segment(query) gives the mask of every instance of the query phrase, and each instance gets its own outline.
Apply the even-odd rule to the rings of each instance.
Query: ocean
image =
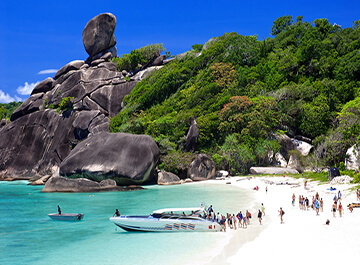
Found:
[[[201,182],[188,184],[169,186],[145,186],[146,190],[120,192],[80,193],[41,193],[43,186],[29,186],[26,181],[16,181],[12,182],[0,182],[0,264],[73,264],[186,264],[207,262],[227,244],[230,239],[227,233],[219,232],[215,233],[211,232],[156,233],[126,232],[114,225],[109,219],[118,208],[122,215],[146,215],[157,209],[174,207],[199,207],[203,201],[208,207],[211,203],[215,211],[223,214],[244,211],[252,207],[254,198],[251,192],[225,184],[214,184]],[[61,207],[63,213],[84,213],[84,220],[76,222],[52,221],[46,214],[57,212],[57,204]]]

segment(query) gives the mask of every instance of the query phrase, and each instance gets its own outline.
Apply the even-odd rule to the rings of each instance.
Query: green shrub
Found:
[[[117,65],[117,69],[120,71],[125,70],[129,72],[135,70],[139,65],[143,65],[156,58],[156,57],[160,56],[161,52],[165,50],[165,49],[162,44],[151,44],[143,47],[139,49],[133,50],[129,54],[125,54],[120,58],[114,58],[113,60]]]
[[[59,104],[57,110],[58,114],[59,113],[62,111],[71,110],[73,107],[73,99],[75,98],[71,97],[65,97],[64,99],[63,97]]]
[[[360,173],[356,173],[358,174],[354,174],[353,182],[356,183],[360,183]]]
[[[339,169],[340,171],[344,171],[345,169],[345,163],[344,162],[340,162],[339,165]]]
[[[164,166],[164,170],[175,174],[180,175],[184,174],[187,170],[188,167],[195,157],[195,154],[187,152],[177,151],[173,151],[168,154],[162,157],[162,161]]]

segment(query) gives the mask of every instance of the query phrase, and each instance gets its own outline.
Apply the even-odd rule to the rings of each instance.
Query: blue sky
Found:
[[[174,55],[190,50],[193,44],[203,44],[212,37],[220,36],[227,32],[236,32],[243,35],[257,35],[259,40],[270,37],[270,30],[276,18],[286,15],[291,15],[295,21],[296,16],[303,15],[303,21],[313,22],[316,18],[327,18],[331,24],[336,23],[343,28],[352,27],[353,21],[360,19],[360,0],[353,0],[333,1],[335,0],[301,1],[254,1],[250,0],[224,1],[186,1],[155,1],[119,1],[115,0],[109,1],[78,0],[68,1],[35,0],[31,1],[12,0],[0,2],[0,103],[5,103],[13,101],[23,101],[28,97],[36,83],[48,77],[53,77],[56,71],[69,62],[75,60],[85,60],[88,56],[83,46],[82,39],[82,31],[88,21],[99,13],[110,12],[116,16],[117,22],[115,34],[119,56],[130,51],[152,43],[163,43],[165,48]]]

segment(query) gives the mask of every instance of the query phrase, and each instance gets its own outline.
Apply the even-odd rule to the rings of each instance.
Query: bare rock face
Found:
[[[53,169],[58,168],[71,152],[81,141],[85,142],[88,138],[101,133],[109,133],[110,118],[115,116],[121,111],[123,98],[130,93],[138,81],[125,81],[121,72],[117,71],[116,65],[109,60],[116,55],[114,32],[116,20],[112,14],[102,14],[89,21],[83,32],[84,46],[91,57],[91,61],[75,60],[65,65],[55,74],[54,78],[48,78],[38,84],[27,99],[14,112],[11,117],[11,122],[1,121],[0,126],[0,180],[29,179],[38,176],[54,175]],[[119,170],[120,179],[131,179],[130,183],[140,183],[151,178],[151,173],[157,161],[158,156],[155,150],[152,162],[142,162],[149,171],[143,171],[129,172],[133,169],[128,168],[124,171]],[[122,150],[113,150],[115,155],[120,154],[128,158],[132,157],[133,151],[143,158],[151,153],[143,148],[138,146],[135,139],[125,156]],[[67,98],[70,103],[65,110],[59,110],[60,103]],[[136,165],[134,157],[134,161],[125,160],[128,165]],[[104,161],[108,169],[114,166]],[[152,143],[147,142],[150,149],[154,148]],[[119,146],[118,143],[113,142],[114,146]],[[126,182],[118,180],[118,184]],[[106,177],[113,174],[105,173]],[[98,181],[107,178],[103,176]],[[117,157],[118,161],[124,157]],[[142,140],[138,143],[143,144]],[[118,163],[117,159],[114,163]]]
[[[215,178],[216,174],[216,171],[215,164],[211,159],[209,156],[203,154],[200,154],[196,155],[195,160],[189,165],[187,175],[189,178],[195,181],[199,181],[204,180]]]
[[[188,132],[186,136],[185,150],[188,151],[195,150],[198,140],[200,133],[195,119],[191,119],[191,124]]]
[[[102,132],[89,137],[76,146],[60,165],[60,175],[72,178],[85,178],[99,182],[106,179],[112,179],[116,181],[117,185],[143,184],[154,180],[154,171],[159,158],[160,153],[158,148],[152,137],[145,135],[134,135],[126,133],[106,133]]]
[[[348,149],[346,153],[347,157],[345,160],[345,163],[346,169],[351,170],[359,170],[360,161],[359,156],[359,148],[355,148],[357,147],[354,145]]]
[[[70,142],[74,140],[71,117],[64,119],[54,110],[47,110],[43,111],[38,111],[22,116],[0,129],[0,178],[21,176],[23,178],[30,178],[37,174],[44,175],[51,174],[51,167],[61,162],[67,155],[70,151]]]
[[[8,120],[5,119],[1,119],[3,120],[0,120],[0,128],[8,124]]]
[[[83,31],[82,36],[83,41],[86,52],[92,57],[101,52],[116,45],[116,41],[114,35],[116,24],[116,18],[113,14],[109,13],[104,13],[95,17],[88,22],[85,27]]]

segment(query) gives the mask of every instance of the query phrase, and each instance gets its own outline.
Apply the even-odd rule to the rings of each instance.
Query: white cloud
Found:
[[[16,99],[12,97],[8,94],[5,94],[1,89],[0,91],[0,103],[7,103],[11,102],[16,101]]]
[[[28,82],[25,82],[24,86],[19,86],[17,89],[17,93],[21,95],[30,95],[32,91],[37,84],[39,84],[39,80],[38,82],[29,84]]]
[[[46,70],[42,70],[37,73],[39,74],[51,74],[56,73],[59,71],[56,69],[44,69]]]

